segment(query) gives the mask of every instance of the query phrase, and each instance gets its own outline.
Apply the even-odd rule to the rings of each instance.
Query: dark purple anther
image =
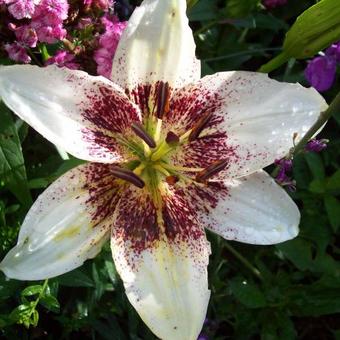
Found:
[[[196,181],[199,182],[203,183],[216,174],[225,169],[229,162],[228,160],[220,160],[213,163],[213,164],[209,166],[205,169],[197,174],[196,177]]]
[[[145,185],[144,181],[139,177],[132,171],[131,170],[118,167],[115,166],[110,168],[111,173],[117,178],[124,180],[131,183],[137,187],[139,188],[143,188]]]
[[[180,139],[179,136],[174,133],[175,132],[169,131],[171,132],[168,132],[166,139],[166,143],[170,145],[174,145],[178,143],[179,143]]]
[[[143,125],[137,122],[136,122],[132,124],[131,127],[135,134],[139,137],[151,148],[155,148],[156,146],[156,144],[154,140],[147,132],[143,126]]]
[[[169,109],[170,92],[169,85],[168,83],[161,82],[157,84],[156,91],[156,96],[157,110],[156,114],[158,118],[162,119],[164,115],[164,114],[168,113]]]
[[[213,112],[208,112],[204,114],[194,126],[189,136],[189,140],[190,142],[196,140],[199,136],[200,134],[209,122],[213,114]]]

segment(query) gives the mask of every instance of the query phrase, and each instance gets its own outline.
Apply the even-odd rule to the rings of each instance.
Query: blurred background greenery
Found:
[[[340,156],[340,112],[328,122],[320,137],[330,140],[328,148],[320,153],[301,153],[294,160],[294,177],[297,189],[295,193],[290,193],[300,208],[302,216],[300,234],[296,239],[276,246],[255,246],[226,241],[212,234],[208,235],[213,250],[209,266],[209,283],[212,294],[206,322],[202,334],[206,339],[283,339],[340,339],[340,270],[338,261],[340,252],[337,234],[340,222],[340,173],[339,166]],[[107,245],[96,259],[87,262],[81,268],[46,282],[24,282],[6,279],[0,272],[0,335],[6,339],[155,339],[128,302],[121,281],[117,274]],[[303,11],[316,2],[307,0],[289,0],[286,5],[270,10],[266,9],[256,0],[199,0],[188,12],[197,45],[197,55],[202,61],[202,70],[204,75],[227,70],[246,70],[255,71],[281,51],[285,33]],[[63,160],[53,146],[24,123],[16,119],[2,104],[0,126],[0,259],[15,244],[19,227],[32,202],[42,190],[63,173],[80,162],[75,159]],[[271,77],[288,82],[299,82],[307,86],[303,73],[306,66],[306,60],[290,60],[272,73]],[[134,5],[141,1],[123,1],[118,10],[121,19],[127,19]],[[339,91],[340,85],[338,79],[334,86],[324,94],[329,103]]]

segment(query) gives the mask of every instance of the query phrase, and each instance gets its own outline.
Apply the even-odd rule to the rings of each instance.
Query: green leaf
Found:
[[[325,177],[325,171],[323,162],[321,156],[318,154],[313,152],[309,152],[304,155],[307,162],[309,168],[312,174],[314,179],[319,180],[323,180]]]
[[[288,32],[283,46],[285,55],[299,59],[311,57],[340,39],[340,8],[338,0],[322,0],[309,8],[298,17],[296,21]]]
[[[337,232],[338,229],[340,224],[340,202],[335,197],[328,195],[324,197],[324,202],[328,217],[330,224],[331,225],[334,232]]]
[[[54,296],[50,295],[45,295],[40,298],[39,303],[45,307],[47,309],[53,312],[58,313],[60,310],[60,305],[58,301]]]
[[[309,269],[312,263],[312,257],[313,259],[312,253],[311,244],[303,239],[298,238],[276,245],[276,246],[284,255],[287,258],[300,270],[305,270]]]
[[[246,306],[250,308],[258,308],[265,307],[267,303],[264,294],[260,291],[256,285],[244,279],[237,277],[230,282],[230,286],[233,293],[236,299]]]
[[[0,179],[4,184],[17,198],[23,205],[27,207],[31,205],[32,201],[28,187],[27,182],[26,170],[25,167],[19,137],[9,109],[5,105],[2,101],[0,103]]]
[[[332,192],[336,194],[340,193],[340,170],[337,170],[332,176],[328,178],[327,183],[327,191]]]
[[[229,0],[226,5],[226,9],[228,16],[236,18],[240,18],[245,17],[248,15],[259,5],[260,1],[258,0],[241,0],[243,1],[237,0]]]
[[[32,286],[26,287],[21,293],[22,296],[31,296],[39,294],[42,292],[42,286],[40,285],[34,285]]]
[[[73,271],[60,276],[56,279],[59,283],[60,285],[74,287],[94,287],[94,283],[92,279],[79,269]]]

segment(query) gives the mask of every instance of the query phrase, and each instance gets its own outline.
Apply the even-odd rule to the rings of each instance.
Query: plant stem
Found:
[[[259,270],[252,265],[248,260],[235,249],[228,243],[230,242],[225,242],[224,245],[230,252],[252,272],[255,276],[261,280],[263,280],[263,278]]]
[[[340,91],[335,98],[333,100],[327,110],[321,113],[318,119],[315,123],[308,131],[300,141],[295,147],[294,150],[294,154],[296,154],[302,151],[307,143],[327,121],[333,114],[340,111]]]
[[[282,52],[281,53],[267,63],[261,66],[259,70],[258,71],[263,73],[267,73],[271,72],[276,69],[289,60],[290,57],[285,54],[286,53]]]

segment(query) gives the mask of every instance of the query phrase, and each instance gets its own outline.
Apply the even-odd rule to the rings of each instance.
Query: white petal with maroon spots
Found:
[[[223,181],[223,189],[215,192],[205,203],[205,207],[209,209],[201,214],[202,222],[206,227],[225,238],[229,240],[234,240],[247,243],[266,245],[280,243],[291,239],[297,236],[300,217],[299,210],[293,201],[285,191],[264,171],[258,171],[251,175],[236,179]]]
[[[168,82],[171,87],[180,87],[191,82],[199,80],[200,76],[200,63],[195,56],[195,45],[191,30],[188,24],[188,20],[186,16],[186,2],[182,0],[168,0],[164,1],[152,0],[144,0],[140,7],[136,8],[129,21],[128,25],[121,38],[113,61],[112,80],[123,88],[133,90],[138,84],[152,84],[158,81]]]
[[[107,166],[98,164],[86,164],[71,170],[54,182],[36,201],[27,215],[21,227],[17,244],[6,256],[0,264],[0,268],[8,277],[23,280],[38,280],[53,277],[72,270],[82,265],[84,261],[97,255],[105,241],[109,239],[111,224],[110,219],[114,211],[117,198],[117,188],[114,183],[114,179],[109,176]]]
[[[141,117],[139,110],[127,97],[118,86],[101,77],[93,77],[84,72],[58,68],[54,65],[43,68],[27,65],[0,67],[0,96],[9,108],[50,141],[76,157],[86,160],[110,163],[123,160],[125,152],[117,142],[114,137],[123,133],[130,127],[132,121],[140,121]]]
[[[196,219],[195,214],[190,208],[180,194],[168,191],[168,196],[163,197],[162,212],[158,212],[147,193],[130,187],[124,194],[116,209],[115,223],[112,230],[111,247],[116,267],[124,283],[128,299],[151,330],[161,339],[196,340],[202,327],[206,312],[210,294],[207,282],[207,268],[210,249],[203,230]]]
[[[177,91],[172,98],[169,112],[165,119],[163,126],[167,129],[181,134],[195,126],[196,122],[205,114],[213,112],[212,117],[196,140],[183,146],[174,157],[175,162],[183,166],[203,168],[222,158],[230,161],[222,175],[228,177],[238,177],[249,174],[270,164],[286,155],[293,146],[293,136],[297,135],[296,142],[298,142],[319,117],[320,112],[328,108],[325,100],[313,88],[307,89],[298,84],[283,83],[270,79],[264,74],[237,71],[220,73],[203,78],[197,83],[186,87]]]

